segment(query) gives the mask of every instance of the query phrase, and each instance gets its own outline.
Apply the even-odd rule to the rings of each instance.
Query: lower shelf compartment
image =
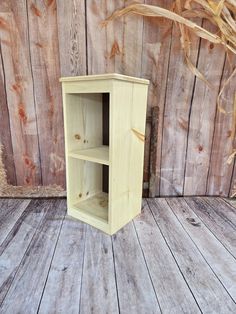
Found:
[[[108,223],[108,194],[103,192],[97,193],[99,194],[94,195],[87,199],[82,201],[75,204],[73,204],[73,209],[77,211],[92,217],[92,218],[96,218],[106,223]]]

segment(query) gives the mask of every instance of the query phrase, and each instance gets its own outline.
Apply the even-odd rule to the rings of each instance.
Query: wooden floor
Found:
[[[111,238],[89,226],[65,216],[67,203],[64,199],[50,200],[0,200],[0,313],[27,313],[81,313],[85,314],[142,313],[236,313],[236,210],[232,201],[215,198],[198,198],[165,198],[144,200],[142,214]]]

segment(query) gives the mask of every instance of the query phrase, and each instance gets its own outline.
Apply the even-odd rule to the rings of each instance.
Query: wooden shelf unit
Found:
[[[68,214],[89,224],[109,234],[113,234],[140,213],[141,209],[144,142],[148,80],[130,77],[118,74],[105,74],[86,76],[61,78],[63,94],[63,100],[65,135]]]

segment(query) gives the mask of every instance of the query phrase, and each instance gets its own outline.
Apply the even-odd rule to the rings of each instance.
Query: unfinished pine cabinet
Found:
[[[145,129],[147,94],[149,80],[135,78],[118,74],[105,74],[86,76],[61,78],[63,95],[66,159],[67,187],[67,197],[68,215],[75,217],[109,234],[113,234],[140,213],[141,206]]]

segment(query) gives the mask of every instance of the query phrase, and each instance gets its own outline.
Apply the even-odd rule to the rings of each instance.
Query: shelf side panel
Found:
[[[142,188],[144,148],[146,113],[147,93],[147,85],[143,85],[134,83],[114,82],[113,91],[111,95],[110,114],[111,123],[110,134],[110,216],[112,232],[116,231],[137,215],[141,210]]]

